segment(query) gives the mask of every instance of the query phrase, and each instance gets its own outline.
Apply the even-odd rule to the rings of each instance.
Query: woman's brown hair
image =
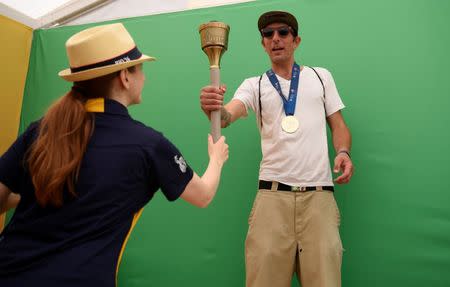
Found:
[[[68,191],[71,196],[76,196],[75,186],[80,169],[82,160],[94,128],[94,115],[84,109],[87,99],[95,97],[103,97],[107,98],[110,94],[113,80],[121,72],[117,72],[103,77],[81,82],[76,82],[70,91],[54,103],[49,109],[41,121],[39,127],[39,135],[31,147],[28,158],[28,165],[35,191],[37,202],[44,207],[48,205],[60,208],[64,202],[64,190]],[[132,67],[129,72],[134,72],[136,68]]]

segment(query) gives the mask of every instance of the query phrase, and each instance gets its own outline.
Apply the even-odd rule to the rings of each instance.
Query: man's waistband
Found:
[[[265,189],[275,191],[286,191],[297,192],[318,191],[324,191],[322,190],[330,191],[334,192],[334,186],[292,186],[284,184],[279,182],[273,181],[269,181],[259,180],[259,189]]]

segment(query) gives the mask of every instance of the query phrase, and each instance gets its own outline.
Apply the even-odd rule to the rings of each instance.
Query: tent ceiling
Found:
[[[224,5],[242,2],[255,1],[253,0],[174,0],[168,1],[134,0],[36,0],[32,1],[28,0],[0,0],[0,14],[6,16],[33,28],[46,28],[59,25],[74,24],[80,24],[140,16],[179,11],[198,8]]]
[[[67,3],[72,0],[50,0],[40,1],[18,0],[1,0],[0,2],[26,15],[31,18],[36,19]]]

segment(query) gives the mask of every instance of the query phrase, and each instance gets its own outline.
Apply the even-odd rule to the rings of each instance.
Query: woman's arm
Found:
[[[200,177],[194,172],[193,178],[189,182],[181,196],[184,200],[195,206],[203,208],[207,207],[214,197],[218,187],[220,179],[222,167],[225,162],[228,158],[228,146],[225,142],[225,137],[222,136],[214,145],[211,135],[208,136],[208,151],[210,159],[208,166],[204,174]]]
[[[12,193],[8,187],[2,183],[0,181],[0,214],[5,212],[9,210],[10,209],[15,208],[18,204],[20,200],[20,195]]]

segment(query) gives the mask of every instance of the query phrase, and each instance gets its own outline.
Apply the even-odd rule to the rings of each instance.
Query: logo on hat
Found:
[[[121,59],[115,61],[115,64],[118,64],[128,62],[132,60],[127,56],[128,57],[125,57]]]

